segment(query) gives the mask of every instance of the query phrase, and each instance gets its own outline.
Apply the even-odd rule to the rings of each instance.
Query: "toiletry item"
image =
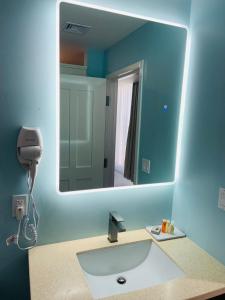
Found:
[[[171,222],[168,228],[168,233],[170,234],[174,234],[174,221],[171,221]]]
[[[162,221],[161,229],[162,233],[166,233],[166,227],[167,221],[168,220],[164,219]]]
[[[184,237],[186,236],[185,233],[184,233],[174,226],[174,222],[172,220],[171,223],[174,227],[174,232],[170,234],[171,233],[163,233],[161,230],[160,234],[156,234],[152,232],[152,228],[160,227],[161,229],[161,225],[147,226],[146,229],[152,237],[158,241],[162,241]]]
[[[166,220],[166,226],[165,231],[166,229],[165,233],[168,233],[169,227],[170,225],[170,221],[168,220]]]
[[[151,228],[151,232],[154,234],[159,235],[161,231],[161,230],[160,226],[154,226]]]

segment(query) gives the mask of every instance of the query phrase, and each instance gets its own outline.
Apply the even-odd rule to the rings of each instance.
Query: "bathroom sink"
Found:
[[[185,274],[151,239],[137,242],[93,250],[76,254],[94,299],[100,299],[105,297],[129,292],[150,287],[159,284],[164,283],[169,280],[184,276]]]

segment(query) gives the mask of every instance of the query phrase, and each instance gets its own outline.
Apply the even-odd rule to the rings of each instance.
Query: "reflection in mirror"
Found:
[[[60,9],[60,172],[59,181],[60,191],[74,191],[107,187],[130,186],[140,184],[170,182],[174,180],[180,103],[181,99],[186,40],[186,29],[99,10],[61,2]]]

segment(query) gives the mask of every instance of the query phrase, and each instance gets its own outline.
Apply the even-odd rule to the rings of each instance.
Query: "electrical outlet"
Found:
[[[12,198],[12,216],[17,218],[19,220],[25,215],[27,215],[28,199],[28,195],[26,194],[22,194],[24,195],[13,195]]]
[[[220,188],[219,190],[219,194],[218,207],[223,210],[225,210],[225,188]]]
[[[150,174],[150,160],[142,158],[142,171],[148,174]]]

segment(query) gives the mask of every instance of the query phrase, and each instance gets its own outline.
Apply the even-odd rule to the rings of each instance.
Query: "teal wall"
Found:
[[[225,211],[218,209],[218,193],[219,187],[225,187],[225,139],[224,135],[225,129],[225,37],[223,28],[225,28],[225,0],[193,0],[192,5],[190,26],[192,34],[192,42],[189,78],[183,138],[181,153],[180,179],[176,186],[175,195],[173,206],[173,217],[180,228],[184,229],[188,236],[196,242],[202,247],[225,264],[225,241],[224,237],[225,225]]]
[[[27,255],[13,246],[6,248],[5,239],[11,234],[16,232],[18,224],[11,216],[11,195],[26,192],[26,179],[25,172],[17,162],[16,153],[16,141],[20,126],[39,126],[42,132],[44,143],[44,150],[34,191],[40,216],[39,243],[43,244],[101,234],[105,234],[107,230],[107,223],[108,211],[113,209],[117,210],[125,217],[127,230],[142,227],[151,223],[158,223],[162,217],[169,218],[171,214],[173,187],[169,186],[148,187],[126,190],[70,195],[60,195],[56,193],[56,168],[55,164],[56,152],[55,125],[56,121],[55,58],[56,42],[55,38],[56,12],[56,0],[37,0],[0,0],[0,18],[1,22],[0,31],[1,40],[0,55],[0,138],[1,142],[0,159],[0,298],[4,300],[29,299],[29,289]],[[189,11],[187,1],[171,0],[171,7],[168,11],[163,6],[159,7],[158,0],[152,1],[138,1],[123,1],[116,0],[107,2],[111,6],[146,14],[151,16],[158,13],[166,19],[187,23]],[[98,0],[92,0],[88,2],[98,3]],[[106,1],[99,0],[100,5]],[[161,2],[167,3],[167,0]]]
[[[144,183],[167,182],[174,180],[176,156],[177,136],[179,116],[179,111],[181,95],[186,42],[186,29],[149,22],[106,51],[106,73],[109,74],[115,71],[144,59],[144,70],[142,94],[141,131],[140,135],[139,162],[138,183]],[[151,170],[150,174],[142,173],[142,158],[151,160]],[[165,104],[169,107],[165,112],[164,108]]]
[[[101,50],[90,48],[87,51],[87,76],[93,77],[97,77],[104,78],[105,76],[105,54],[104,50]]]

